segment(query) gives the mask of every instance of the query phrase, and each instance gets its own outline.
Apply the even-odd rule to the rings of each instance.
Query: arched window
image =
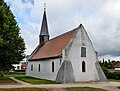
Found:
[[[40,65],[39,63],[38,71],[40,72]]]
[[[82,72],[86,72],[86,68],[85,61],[82,61]]]
[[[52,72],[54,72],[54,62],[52,62]]]
[[[62,59],[60,57],[60,64],[61,66]]]

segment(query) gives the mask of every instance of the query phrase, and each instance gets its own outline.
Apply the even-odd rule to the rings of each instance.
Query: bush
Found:
[[[120,72],[113,72],[113,73],[109,71],[106,67],[102,66],[102,69],[108,79],[114,79],[119,80],[120,78]]]
[[[105,67],[103,66],[101,67],[103,71],[107,78],[109,78],[109,73],[110,73],[108,69]]]
[[[120,72],[110,72],[106,67],[102,66],[102,69],[108,79],[114,79],[119,80],[120,78]]]
[[[120,72],[113,72],[115,78],[113,78],[119,80],[120,78]]]
[[[120,78],[120,73],[119,72],[115,72],[111,73],[111,71],[108,76],[108,79],[114,79],[119,80]]]

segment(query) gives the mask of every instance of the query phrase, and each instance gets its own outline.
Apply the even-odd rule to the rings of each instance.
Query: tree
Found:
[[[0,0],[0,71],[7,71],[11,69],[12,68],[12,64],[19,63],[19,61],[21,61],[25,56],[24,52],[25,48],[25,44],[23,39],[20,35],[20,29],[17,22],[16,21],[14,16],[11,10],[10,9],[9,5],[8,7],[7,4],[3,1],[5,0]]]

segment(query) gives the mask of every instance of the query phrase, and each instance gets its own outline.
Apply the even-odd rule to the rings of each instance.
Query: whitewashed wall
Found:
[[[95,65],[96,59],[96,54],[94,49],[85,31],[84,32],[84,28],[80,28],[79,26],[77,33],[76,34],[72,39],[73,43],[72,41],[72,46],[70,48],[68,56],[68,60],[70,60],[72,64],[74,72],[74,74],[77,82],[78,81],[92,81],[99,80],[99,76],[96,69]],[[81,47],[86,47],[86,57],[81,57]],[[85,61],[86,65],[86,72],[82,72],[82,61]]]
[[[86,32],[83,27],[79,27],[76,34],[72,39],[70,43],[73,45],[69,46],[68,59],[70,61],[71,61],[73,68],[76,81],[92,81],[99,80],[99,76],[96,68],[95,63],[97,60],[95,51],[91,42]],[[57,74],[58,71],[61,65],[60,63],[60,59],[58,58],[56,59],[52,59],[36,61],[29,61],[28,64],[26,72],[26,75],[30,76],[44,79],[53,80],[55,81]],[[81,57],[81,47],[86,47],[86,57]],[[86,72],[82,72],[82,61],[85,61],[86,65]],[[52,63],[53,61],[55,66],[54,69],[55,69],[53,73],[52,71]],[[65,56],[64,55],[64,49],[62,53],[63,53],[62,61],[63,61]],[[41,69],[39,73],[38,69],[40,63],[41,67]],[[32,72],[31,70],[31,66],[33,63],[33,68],[34,68]]]
[[[115,68],[115,70],[120,70],[120,68]]]
[[[38,78],[46,79],[55,81],[57,74],[58,71],[61,65],[60,63],[60,59],[58,58],[54,59],[45,60],[35,61],[29,61],[28,64],[27,68],[28,66],[26,73],[27,76],[30,76]],[[52,62],[54,62],[54,72],[52,72]],[[31,71],[31,65],[33,65],[33,71]],[[39,70],[39,63],[40,65],[40,73]]]

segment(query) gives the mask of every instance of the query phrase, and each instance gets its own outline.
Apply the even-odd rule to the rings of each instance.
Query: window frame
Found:
[[[81,47],[81,57],[86,57],[86,47]]]
[[[55,69],[54,65],[54,62],[52,60],[52,72],[54,72],[54,67]]]
[[[31,64],[31,71],[33,71],[33,64]]]
[[[86,72],[86,65],[85,61],[82,61],[82,72]]]
[[[39,63],[38,68],[39,73],[41,70],[41,65]]]

